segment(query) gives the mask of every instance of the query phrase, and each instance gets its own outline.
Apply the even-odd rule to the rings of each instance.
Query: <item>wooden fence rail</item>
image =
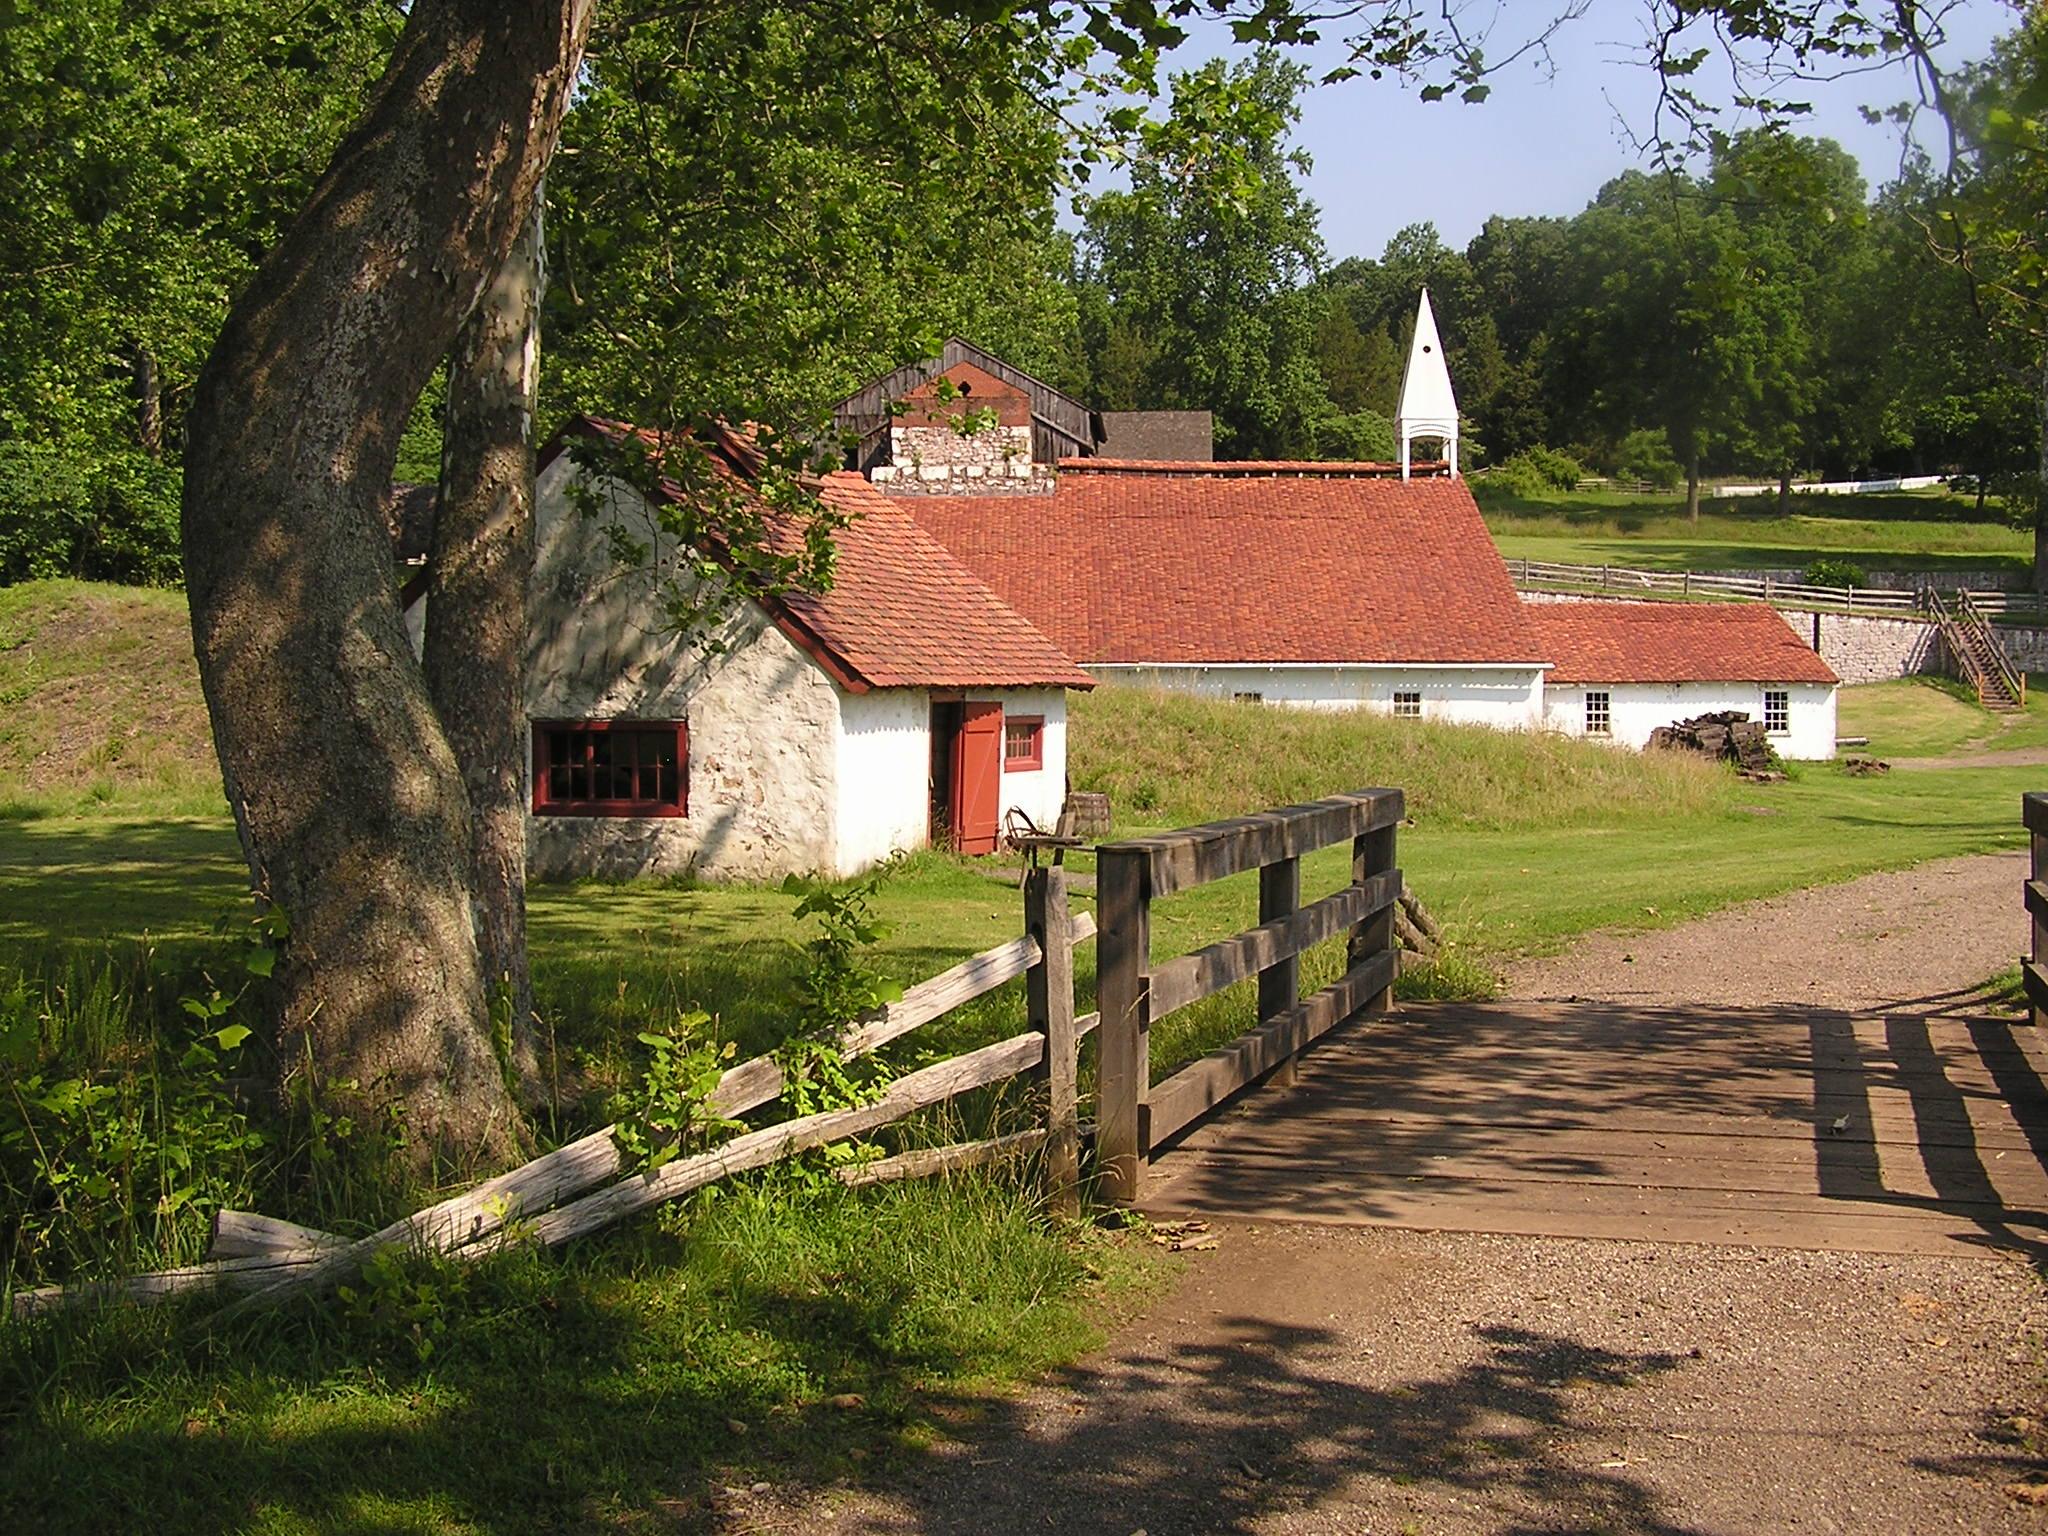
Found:
[[[473,1259],[518,1242],[559,1243],[602,1228],[633,1212],[832,1141],[868,1133],[957,1095],[1037,1069],[1049,1089],[1047,1121],[1043,1128],[957,1147],[907,1153],[866,1166],[859,1184],[942,1171],[1044,1144],[1054,1202],[1068,1211],[1078,1207],[1078,1133],[1074,1050],[1095,1017],[1075,1018],[1072,949],[1096,933],[1091,915],[1068,915],[1063,870],[1034,870],[1025,887],[1030,930],[906,990],[902,999],[845,1027],[836,1043],[848,1058],[870,1052],[1021,976],[1027,978],[1029,1028],[1024,1034],[926,1066],[894,1081],[877,1100],[760,1127],[644,1174],[625,1170],[609,1126],[353,1241],[251,1212],[222,1212],[208,1263],[113,1280],[19,1291],[11,1298],[14,1316],[90,1301],[151,1301],[215,1289],[243,1292],[230,1313],[345,1281],[378,1249],[400,1245]],[[710,1096],[715,1112],[734,1119],[777,1100],[786,1085],[775,1058],[761,1055],[727,1070]]]
[[[1142,1194],[1144,1164],[1153,1151],[1255,1080],[1289,1069],[1300,1050],[1349,1017],[1390,1006],[1397,961],[1394,913],[1402,890],[1394,839],[1404,812],[1400,790],[1370,789],[1279,810],[1098,848],[1098,1001],[1101,1023],[1097,1160],[1107,1198],[1129,1204]],[[1150,952],[1150,910],[1153,901],[1256,868],[1260,873],[1260,925],[1188,954],[1155,963]],[[1258,979],[1258,1028],[1152,1086],[1149,1029],[1172,1012],[1255,975]],[[1351,885],[1306,907],[1300,906],[1299,861],[1303,855],[1349,838],[1354,849]],[[1348,968],[1343,978],[1304,1001],[1299,996],[1299,957],[1314,944],[1349,931]]]

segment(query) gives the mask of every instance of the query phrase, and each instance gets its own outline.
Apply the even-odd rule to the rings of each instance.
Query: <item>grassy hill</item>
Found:
[[[1421,823],[1474,827],[1569,826],[1632,812],[1701,813],[1720,805],[1727,776],[1703,761],[1670,755],[1644,756],[1558,735],[1508,733],[1484,727],[1340,711],[1324,712],[1239,704],[1132,687],[1102,687],[1070,703],[1069,774],[1076,789],[1109,793],[1120,825],[1173,826],[1259,811],[1354,788],[1383,785],[1403,787],[1411,816]]]
[[[1778,516],[1775,498],[1707,502],[1697,525],[1686,518],[1681,497],[1585,492],[1535,499],[1515,498],[1489,487],[1482,477],[1471,484],[1504,557],[1675,570],[1718,570],[1768,567],[1803,569],[1819,558],[1844,559],[1868,569],[2004,571],[2022,575],[2031,567],[2031,534],[2005,523],[1995,506],[1978,514],[1973,498],[1936,490],[1886,495],[1796,497],[1791,515]]]
[[[0,589],[0,812],[32,801],[44,812],[98,807],[190,816],[226,813],[193,656],[183,593],[65,581],[47,581]]]

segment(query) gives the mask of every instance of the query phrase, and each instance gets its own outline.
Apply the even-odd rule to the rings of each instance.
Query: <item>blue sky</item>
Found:
[[[1378,256],[1391,233],[1412,222],[1433,221],[1449,244],[1462,248],[1489,215],[1570,215],[1583,207],[1606,180],[1639,161],[1623,128],[1646,135],[1655,98],[1654,76],[1638,62],[1645,10],[1639,0],[1593,0],[1588,15],[1568,27],[1553,44],[1550,70],[1523,63],[1496,77],[1492,97],[1483,104],[1425,103],[1399,81],[1358,79],[1310,91],[1296,141],[1315,159],[1307,188],[1322,210],[1322,228],[1332,261],[1353,255]],[[1816,107],[1803,132],[1838,140],[1859,158],[1873,189],[1895,173],[1900,151],[1898,128],[1865,124],[1857,111],[1863,102],[1882,107],[1907,98],[1913,87],[1902,66],[1879,73],[1813,84],[1800,93]],[[1958,0],[1947,20],[1949,62],[1983,56],[1991,40],[2013,24],[2014,12],[2004,0]],[[1205,48],[1199,35],[1180,50],[1174,67],[1186,67],[1230,46]],[[1342,48],[1327,43],[1302,58],[1315,71],[1342,62]],[[1514,0],[1509,11],[1540,10],[1547,0]]]

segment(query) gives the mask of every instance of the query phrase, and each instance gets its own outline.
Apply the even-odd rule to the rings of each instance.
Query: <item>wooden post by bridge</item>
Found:
[[[1302,1050],[1340,1022],[1390,1006],[1397,967],[1394,909],[1403,884],[1396,862],[1396,830],[1405,810],[1398,789],[1370,789],[1266,813],[1103,846],[1098,851],[1098,991],[1101,1036],[1097,1149],[1105,1198],[1126,1205],[1142,1195],[1144,1164],[1154,1149],[1183,1132],[1249,1084],[1287,1068]],[[1151,956],[1151,902],[1253,869],[1260,870],[1260,925],[1191,953],[1155,963]],[[1259,1027],[1155,1085],[1150,1083],[1150,1027],[1157,1020],[1253,975],[1258,977]],[[1304,907],[1300,905],[1300,858],[1309,852],[1349,840],[1353,848],[1352,883]],[[1348,969],[1337,982],[1304,1000],[1299,998],[1298,957],[1314,944],[1347,934]]]

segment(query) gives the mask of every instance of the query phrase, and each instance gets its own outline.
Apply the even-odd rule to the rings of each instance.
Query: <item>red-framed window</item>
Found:
[[[536,721],[533,725],[533,810],[536,815],[579,815],[629,817],[681,817],[687,813],[688,751],[685,721],[612,720]]]
[[[1004,722],[1003,766],[1005,771],[1035,771],[1043,768],[1043,737],[1044,721],[1042,716],[1006,716]]]

